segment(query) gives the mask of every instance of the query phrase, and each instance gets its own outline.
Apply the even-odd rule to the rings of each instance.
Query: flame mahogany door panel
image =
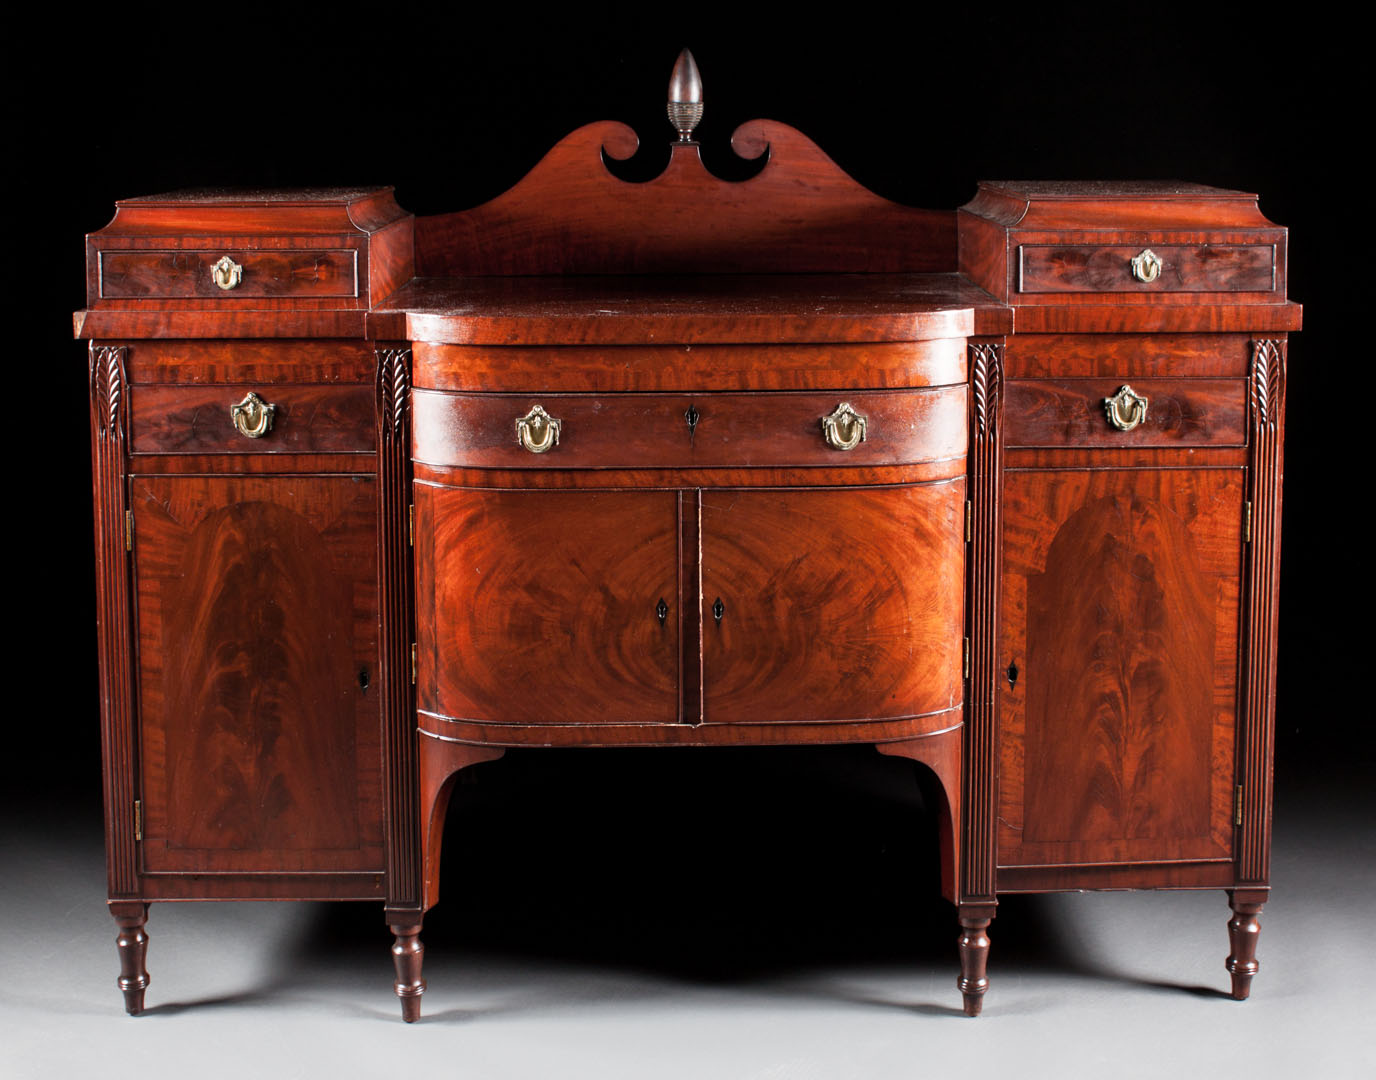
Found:
[[[139,682],[138,744],[143,814],[142,870],[146,873],[287,873],[383,869],[376,548],[377,485],[367,476],[178,476],[131,477],[129,501],[135,516],[134,568]]]
[[[415,484],[419,709],[448,718],[494,724],[674,724],[679,719],[680,605],[679,594],[679,495],[672,491],[588,491],[478,490]]]
[[[702,489],[701,494],[701,566],[703,718],[706,723],[827,722],[927,717],[932,731],[958,723],[962,681],[965,480],[961,478],[929,484],[853,489]]]
[[[999,865],[1011,867],[1230,860],[1238,671],[1237,649],[1245,472],[1237,468],[1197,469],[1102,468],[1077,470],[1009,469],[1005,478],[1000,758]]]

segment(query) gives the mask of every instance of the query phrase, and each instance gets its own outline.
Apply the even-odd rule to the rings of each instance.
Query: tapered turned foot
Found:
[[[121,902],[108,905],[119,928],[117,939],[121,968],[118,985],[124,995],[126,1012],[132,1016],[143,1012],[145,991],[150,981],[145,965],[148,937],[144,930],[147,918],[148,904],[133,902]]]
[[[959,919],[962,930],[958,943],[961,971],[957,984],[963,996],[964,1014],[971,1017],[979,1016],[982,1010],[983,997],[988,987],[986,969],[990,940],[986,931],[992,920],[987,915],[962,912]]]
[[[1251,982],[1259,967],[1256,957],[1259,934],[1259,917],[1264,904],[1238,891],[1229,893],[1230,906],[1234,914],[1228,925],[1231,950],[1225,965],[1231,976],[1231,996],[1238,1001],[1245,1000],[1250,996]]]
[[[421,974],[424,951],[423,944],[419,941],[420,921],[413,923],[391,924],[390,928],[395,935],[395,941],[392,947],[396,976],[394,989],[401,1003],[403,1021],[413,1023],[420,1018],[421,998],[427,987]]]

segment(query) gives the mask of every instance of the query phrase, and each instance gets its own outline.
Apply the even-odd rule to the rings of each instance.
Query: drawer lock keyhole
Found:
[[[719,626],[723,618],[725,609],[721,599],[718,596],[715,600],[711,610],[716,622]]]
[[[1019,670],[1015,662],[1009,664],[1006,675],[1011,690],[1014,688],[1019,674]]]
[[[655,609],[656,616],[661,627],[665,626],[668,612],[668,608],[666,603],[663,598],[660,598]]]

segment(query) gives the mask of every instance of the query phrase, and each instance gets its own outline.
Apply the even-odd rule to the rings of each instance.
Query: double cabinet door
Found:
[[[870,721],[920,716],[959,705],[963,630],[963,479],[879,487],[592,490],[484,490],[417,482],[415,496],[419,708],[445,718],[499,725],[644,725]]]

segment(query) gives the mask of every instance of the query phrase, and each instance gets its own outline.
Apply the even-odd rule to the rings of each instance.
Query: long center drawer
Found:
[[[965,455],[967,414],[965,385],[884,391],[861,391],[677,394],[560,394],[538,395],[474,394],[416,389],[413,393],[413,457],[429,465],[511,469],[829,466],[914,464],[960,457]],[[549,448],[537,451],[522,442],[519,421],[528,417],[526,442]],[[827,436],[826,417],[838,417],[831,442]],[[553,420],[558,422],[557,438],[548,430]],[[834,442],[853,445],[841,450]],[[856,436],[863,419],[863,437]]]

